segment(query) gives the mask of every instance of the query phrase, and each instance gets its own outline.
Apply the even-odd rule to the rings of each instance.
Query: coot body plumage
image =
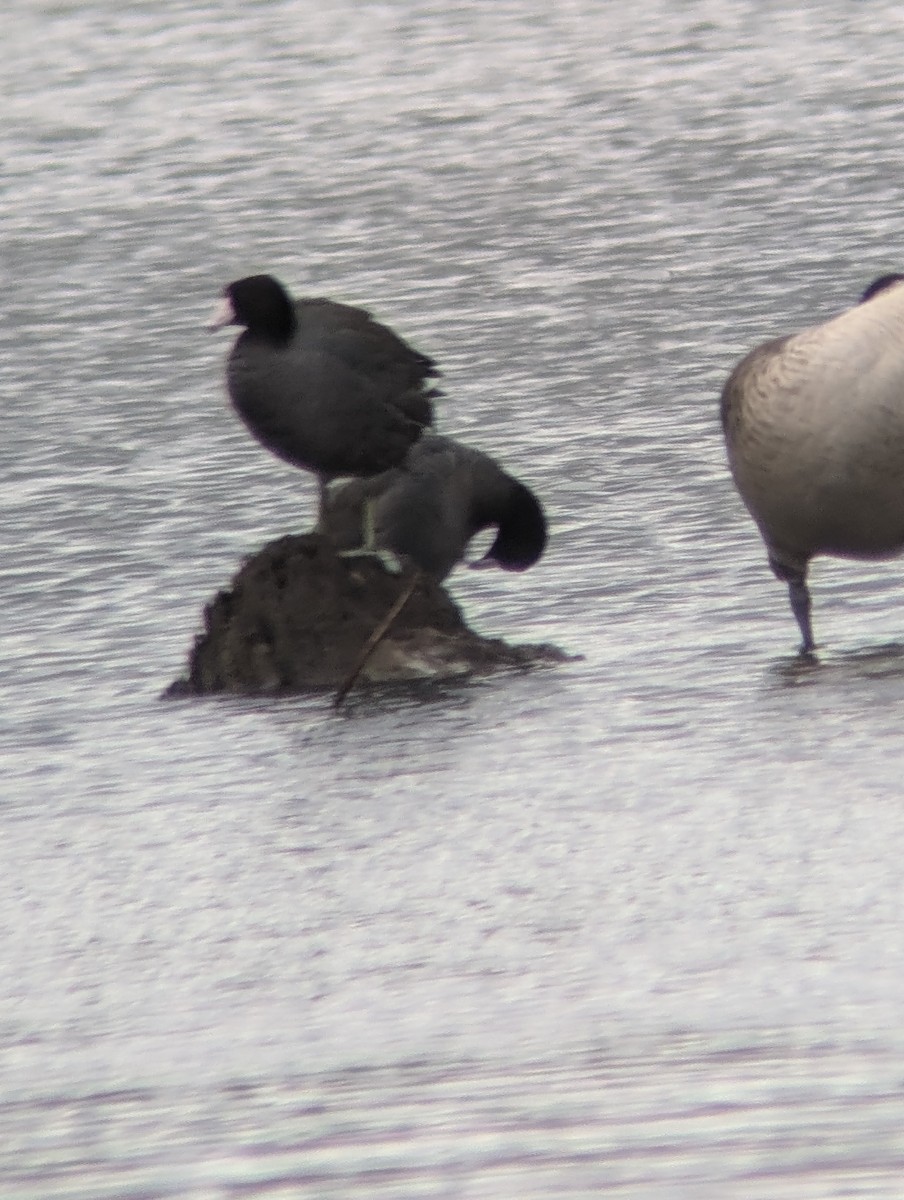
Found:
[[[439,372],[433,360],[415,349],[363,309],[325,299],[291,299],[281,284],[269,274],[240,279],[227,287],[212,329],[228,324],[244,326],[229,355],[226,371],[228,392],[236,411],[257,440],[283,460],[317,474],[322,490],[329,481],[342,476],[371,476],[397,465],[433,420],[433,400],[439,394],[432,381]]]
[[[513,571],[525,570],[539,561],[547,542],[547,523],[542,507],[532,490],[508,473],[488,454],[447,437],[429,433],[413,445],[400,466],[368,480],[358,480],[332,491],[323,530],[344,551],[360,544],[362,525],[366,530],[366,549],[387,551],[441,581],[463,559],[469,542],[481,530],[495,526],[497,535],[484,556],[473,566],[496,566]]]

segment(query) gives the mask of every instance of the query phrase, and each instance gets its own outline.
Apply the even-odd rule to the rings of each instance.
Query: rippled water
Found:
[[[719,1197],[899,1196],[904,1165],[901,710],[904,703],[903,566],[819,563],[814,578],[820,666],[796,665],[794,622],[727,476],[715,413],[719,386],[734,360],[755,342],[839,311],[878,273],[900,267],[901,11],[896,4],[786,6],[710,0],[671,4],[359,2],[129,5],[12,0],[4,27],[0,499],[3,624],[0,733],[0,1192],[15,1197]],[[553,641],[584,658],[562,668],[430,692],[360,695],[338,716],[320,698],[160,703],[159,692],[180,670],[204,602],[263,541],[312,523],[313,481],[261,452],[226,409],[221,379],[227,340],[203,331],[224,282],[265,268],[297,289],[366,304],[444,364],[443,428],[494,453],[543,495],[554,530],[548,557],[524,577],[459,572],[451,587],[478,628],[515,639]]]

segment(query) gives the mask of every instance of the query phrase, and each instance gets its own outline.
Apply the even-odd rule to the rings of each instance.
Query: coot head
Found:
[[[292,301],[283,286],[270,274],[263,274],[246,277],[231,283],[224,289],[222,301],[210,325],[211,331],[232,324],[246,327],[253,336],[279,344],[289,341],[298,325]]]

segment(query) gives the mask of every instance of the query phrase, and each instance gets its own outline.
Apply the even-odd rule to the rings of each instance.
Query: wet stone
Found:
[[[203,632],[198,635],[188,657],[187,672],[167,689],[167,696],[219,693],[252,694],[307,691],[337,687],[347,678],[368,639],[411,580],[410,574],[392,575],[375,556],[341,557],[317,534],[285,536],[271,543],[245,562],[229,585],[205,607]],[[459,608],[441,585],[423,577],[362,671],[358,685],[431,679],[445,680],[565,661],[569,656],[552,645],[512,645],[502,640],[482,637],[468,627]]]

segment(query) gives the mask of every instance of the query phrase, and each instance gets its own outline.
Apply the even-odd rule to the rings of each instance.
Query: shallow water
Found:
[[[900,12],[892,3],[789,11],[774,5],[646,2],[617,12],[580,0],[556,4],[335,3],[319,14],[301,1],[110,6],[14,0],[5,37],[2,220],[6,291],[0,330],[0,520],[3,524],[0,755],[0,1191],[15,1197],[435,1196],[898,1197],[904,1162],[901,713],[904,667],[902,564],[818,563],[814,576],[819,665],[797,663],[794,621],[727,475],[716,416],[718,390],[734,359],[756,342],[846,307],[872,277],[899,266]],[[265,268],[300,290],[366,304],[444,365],[442,428],[495,454],[542,495],[553,527],[549,555],[525,576],[458,571],[451,588],[478,629],[516,639],[553,641],[583,658],[560,668],[451,688],[359,695],[338,715],[320,698],[160,703],[158,694],[180,671],[204,601],[266,539],[311,525],[315,486],[250,441],[223,401],[225,337],[203,331],[224,282]]]

